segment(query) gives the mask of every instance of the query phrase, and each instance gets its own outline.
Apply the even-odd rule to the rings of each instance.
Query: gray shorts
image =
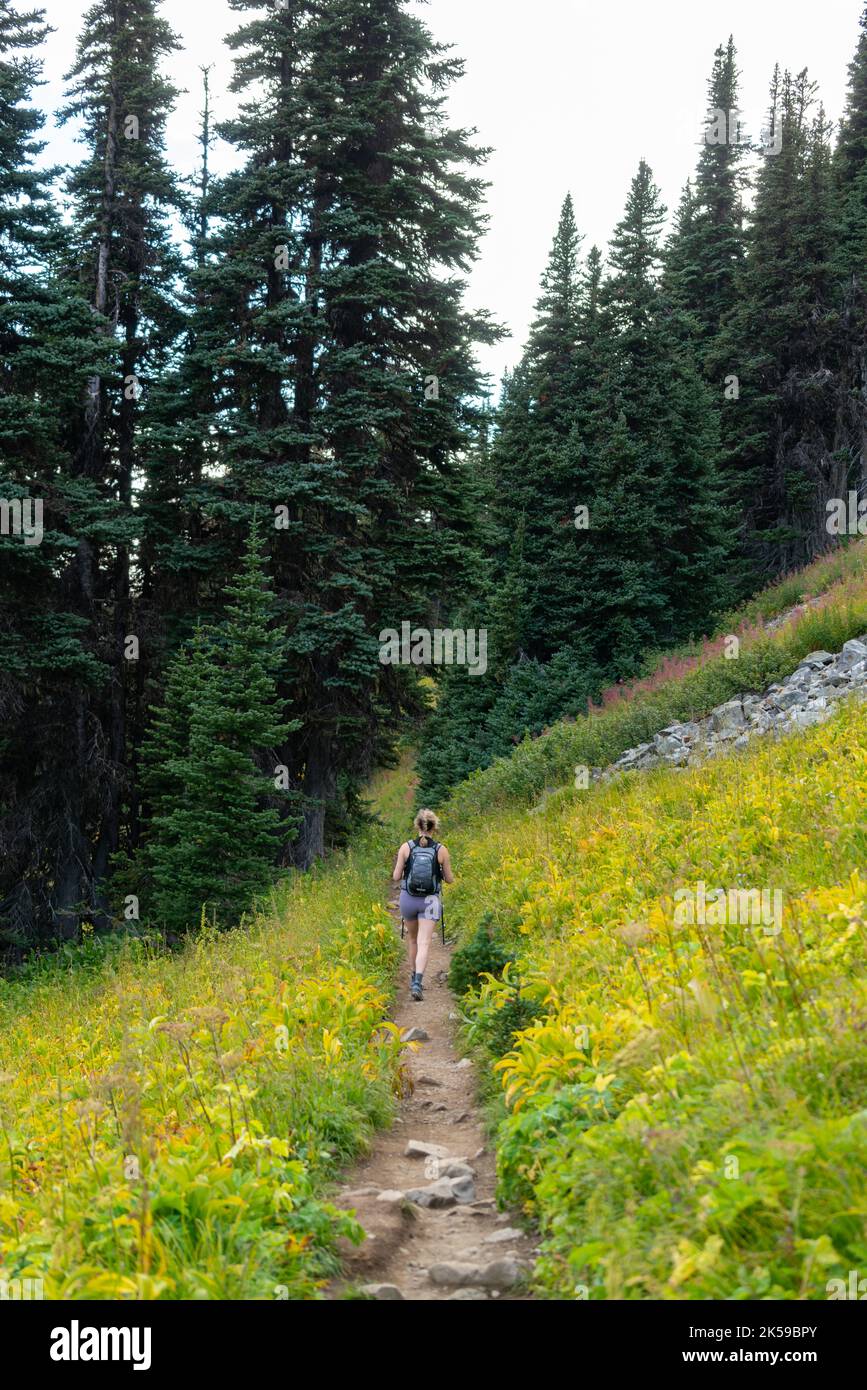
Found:
[[[403,888],[400,893],[399,906],[400,914],[407,921],[414,921],[419,917],[436,922],[440,920],[441,914],[441,902],[438,895],[421,896],[411,895]]]

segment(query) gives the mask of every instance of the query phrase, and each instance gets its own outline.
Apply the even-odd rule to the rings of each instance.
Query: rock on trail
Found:
[[[334,1200],[337,1206],[353,1209],[368,1235],[359,1247],[341,1241],[344,1274],[328,1294],[335,1299],[350,1285],[378,1301],[489,1299],[503,1301],[527,1299],[526,1279],[536,1253],[533,1237],[519,1228],[516,1213],[498,1213],[495,1200],[495,1160],[488,1148],[476,1101],[476,1072],[469,1059],[461,1059],[455,1046],[456,1006],[445,980],[450,954],[435,935],[425,976],[425,999],[420,1004],[409,999],[404,965],[400,971],[400,994],[393,1017],[405,1042],[413,1042],[404,1055],[414,1089],[403,1101],[392,1129],[377,1134],[371,1152],[348,1173]]]

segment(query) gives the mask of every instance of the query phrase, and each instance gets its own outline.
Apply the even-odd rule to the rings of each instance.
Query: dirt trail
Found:
[[[371,1152],[348,1173],[335,1200],[338,1205],[354,1209],[369,1236],[359,1248],[343,1244],[346,1276],[332,1291],[336,1298],[347,1284],[370,1285],[377,1298],[420,1300],[471,1299],[524,1299],[528,1295],[513,1283],[516,1267],[529,1268],[536,1253],[534,1239],[519,1230],[515,1214],[498,1212],[494,1201],[495,1160],[487,1145],[476,1101],[476,1074],[471,1062],[460,1058],[454,1043],[454,999],[446,983],[450,952],[435,935],[425,978],[425,998],[420,1004],[409,999],[409,967],[402,963],[394,1020],[401,1029],[422,1028],[430,1037],[405,1052],[414,1089],[403,1101],[393,1127],[377,1135]],[[459,1198],[440,1208],[425,1207],[403,1197],[406,1192],[449,1183],[424,1158],[405,1155],[410,1140],[441,1146],[451,1159],[464,1159],[473,1170],[472,1190],[466,1187],[467,1175],[458,1175]],[[450,1283],[436,1283],[429,1273],[432,1267]],[[449,1160],[439,1159],[440,1170]]]

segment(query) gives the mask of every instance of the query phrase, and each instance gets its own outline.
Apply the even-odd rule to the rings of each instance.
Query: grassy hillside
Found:
[[[576,765],[603,766],[615,761],[623,751],[646,741],[672,721],[702,717],[716,705],[744,691],[759,691],[793,670],[804,655],[815,649],[839,650],[845,640],[867,631],[867,542],[858,542],[773,586],[727,618],[712,640],[652,658],[644,680],[608,692],[603,707],[587,716],[559,722],[541,737],[524,741],[509,758],[501,759],[466,779],[450,798],[449,821],[458,826],[480,813],[497,814],[515,804],[528,804],[547,787],[572,782]],[[772,632],[764,624],[800,604],[808,604]],[[736,660],[725,655],[725,637],[737,634],[739,646]]]
[[[385,1020],[399,947],[382,903],[383,873],[395,833],[382,829],[366,832],[352,851],[317,873],[288,881],[265,910],[239,930],[222,934],[204,928],[180,954],[169,955],[144,940],[90,947],[34,964],[18,979],[0,984],[0,1278],[42,1277],[46,1298],[310,1299],[336,1264],[333,1251],[338,1235],[361,1236],[357,1224],[323,1197],[338,1166],[363,1145],[373,1128],[390,1121],[400,1068],[396,1030]],[[383,807],[404,813],[405,768],[380,780]]]
[[[482,1059],[497,1130],[501,1192],[541,1225],[540,1291],[558,1298],[826,1298],[826,1280],[867,1266],[867,877],[867,706],[850,703],[824,726],[779,742],[764,740],[690,771],[656,770],[578,792],[573,785],[575,763],[603,764],[666,723],[790,671],[805,652],[867,631],[867,546],[813,570],[809,593],[821,599],[770,633],[754,625],[804,597],[804,581],[790,581],[730,624],[744,635],[737,661],[707,649],[660,665],[643,686],[586,719],[563,724],[458,790],[443,825],[460,880],[449,896],[449,924],[460,932],[453,977],[463,988],[467,1037]],[[383,821],[318,872],[291,878],[243,929],[222,935],[205,926],[175,955],[148,939],[96,940],[0,981],[0,1278],[43,1278],[46,1298],[315,1299],[336,1264],[336,1239],[361,1231],[327,1200],[334,1173],[390,1117],[402,1083],[398,1039],[386,1020],[400,947],[384,907],[385,868],[415,806],[408,760],[376,782],[372,800]],[[681,897],[700,887],[763,894],[780,905],[779,921],[690,920]],[[530,807],[542,787],[560,786],[539,814]]]
[[[450,920],[461,922],[464,964],[513,956],[503,972],[483,977],[463,1001],[468,1033],[503,1084],[497,1135],[501,1192],[539,1222],[544,1237],[539,1286],[554,1297],[700,1299],[827,1298],[826,1281],[867,1265],[867,706],[850,701],[826,726],[776,742],[766,739],[699,769],[643,772],[581,793],[568,786],[550,799],[543,814],[528,814],[520,793],[506,803],[507,769],[500,769],[496,805],[448,834],[461,879],[450,900]],[[819,645],[832,626],[863,610],[864,594],[851,589],[776,641],[786,653]],[[738,898],[702,917],[694,893],[705,890],[765,890],[782,915],[755,921]],[[616,709],[599,718],[592,732],[571,727],[558,737],[616,742],[630,711]]]

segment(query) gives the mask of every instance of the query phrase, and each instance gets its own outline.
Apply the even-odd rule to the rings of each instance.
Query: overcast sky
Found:
[[[864,0],[734,0],[709,5],[693,0],[434,0],[416,6],[438,39],[452,43],[466,62],[466,76],[453,91],[451,107],[455,123],[478,128],[480,142],[494,148],[488,165],[490,226],[470,286],[469,303],[489,308],[510,330],[512,337],[483,355],[484,364],[495,376],[518,359],[562,199],[571,190],[586,249],[596,240],[603,248],[621,214],[629,182],[642,155],[650,163],[668,207],[673,208],[694,165],[714,48],[733,33],[742,74],[741,105],[750,131],[758,134],[765,116],[769,81],[775,61],[796,71],[807,65],[831,119],[838,119],[844,104],[848,64],[853,54]],[[171,61],[170,76],[185,89],[169,128],[169,155],[178,169],[192,171],[198,158],[194,137],[200,101],[200,65],[212,64],[213,103],[218,120],[233,108],[226,90],[231,63],[221,38],[240,22],[226,0],[165,0],[161,9],[183,40],[186,49]],[[52,111],[62,98],[62,75],[72,60],[81,7],[70,0],[18,0],[23,10],[38,2],[56,30],[46,46],[42,103]],[[71,131],[49,129],[52,161],[76,158]],[[216,152],[215,164],[225,166],[229,151]]]

